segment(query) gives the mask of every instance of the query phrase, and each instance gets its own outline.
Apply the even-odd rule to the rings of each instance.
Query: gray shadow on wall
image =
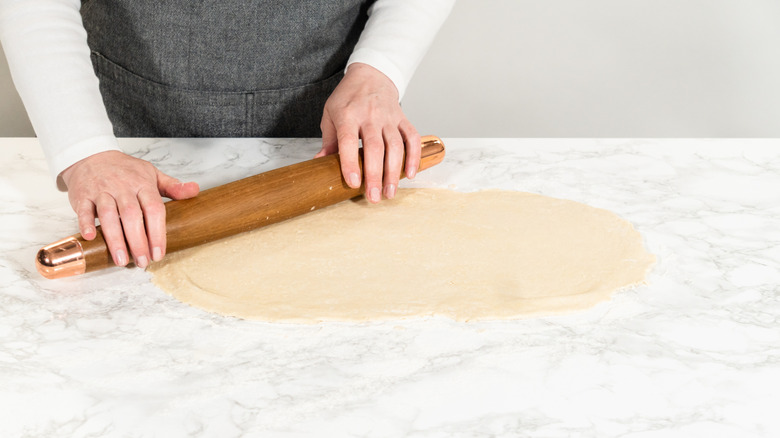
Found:
[[[4,52],[0,46],[0,137],[34,137],[35,134],[21,100],[13,84]]]

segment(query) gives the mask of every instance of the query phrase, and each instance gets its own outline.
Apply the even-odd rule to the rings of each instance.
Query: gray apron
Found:
[[[81,11],[101,92],[116,135],[123,137],[320,137],[319,125],[325,101],[343,76],[343,70],[365,24],[370,0],[333,1],[329,0],[84,0]]]

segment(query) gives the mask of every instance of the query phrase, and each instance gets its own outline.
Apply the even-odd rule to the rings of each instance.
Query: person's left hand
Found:
[[[361,171],[358,161],[359,139],[363,142],[366,198],[373,203],[380,202],[382,192],[387,199],[394,198],[402,168],[409,178],[413,178],[419,166],[421,146],[420,135],[406,117],[400,107],[398,91],[393,82],[381,72],[366,64],[356,63],[350,65],[344,77],[326,102],[321,123],[322,137],[322,148],[314,158],[339,152],[342,172],[345,182],[354,189],[361,186]],[[404,150],[406,155],[404,168]]]

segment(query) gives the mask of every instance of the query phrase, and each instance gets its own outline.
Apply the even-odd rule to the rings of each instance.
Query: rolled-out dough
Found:
[[[656,258],[644,250],[641,237],[631,224],[611,212],[575,202],[520,192],[494,190],[466,193],[440,189],[404,189],[393,200],[370,206],[365,200],[345,202],[280,223],[171,255],[150,267],[154,283],[178,299],[207,311],[250,319],[292,322],[315,322],[327,320],[359,321],[444,315],[460,321],[516,318],[584,309],[609,298],[614,291],[641,283]]]

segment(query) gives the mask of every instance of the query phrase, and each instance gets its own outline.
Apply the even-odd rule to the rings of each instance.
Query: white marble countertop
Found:
[[[118,268],[53,282],[39,277],[32,262],[38,247],[78,231],[65,194],[57,192],[35,139],[1,139],[0,148],[0,437],[368,436],[375,437],[523,436],[632,437],[780,437],[780,253],[780,140],[718,140],[444,139],[449,151],[445,162],[420,174],[408,187],[445,187],[467,191],[485,188],[514,189],[574,200],[614,211],[635,225],[658,260],[647,285],[615,295],[611,301],[572,315],[502,322],[460,323],[441,318],[376,323],[270,324],[220,317],[183,305],[156,288],[143,270]],[[318,140],[135,140],[122,141],[127,151],[151,161],[173,175],[198,182],[205,188],[309,158],[319,149]]]

